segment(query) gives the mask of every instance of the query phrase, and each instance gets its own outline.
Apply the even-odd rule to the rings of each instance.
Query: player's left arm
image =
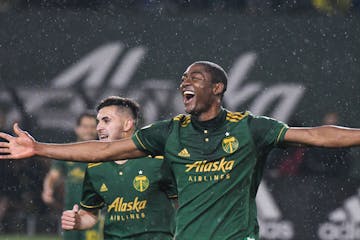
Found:
[[[296,127],[292,127],[288,129],[284,137],[284,142],[289,143],[322,147],[345,147],[360,146],[360,129],[356,128],[349,128],[337,126],[329,125],[324,125],[324,126],[304,128],[302,127],[298,128]]]

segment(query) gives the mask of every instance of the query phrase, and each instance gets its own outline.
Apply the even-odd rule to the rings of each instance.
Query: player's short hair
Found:
[[[76,126],[80,126],[81,123],[83,119],[84,118],[88,117],[89,118],[93,118],[96,122],[96,115],[94,111],[90,110],[87,110],[83,112],[77,117],[76,122]]]
[[[228,77],[227,74],[223,68],[217,64],[209,61],[197,61],[192,64],[192,65],[197,64],[204,66],[207,72],[209,72],[212,77],[211,81],[213,82],[211,83],[219,83],[219,82],[223,83],[224,87],[224,89],[222,93],[222,98],[227,88]]]
[[[97,113],[101,109],[108,106],[117,106],[121,108],[129,110],[129,112],[134,120],[135,124],[135,126],[137,126],[140,116],[140,108],[139,104],[135,101],[131,99],[118,96],[109,96],[101,101],[97,106],[96,109]]]

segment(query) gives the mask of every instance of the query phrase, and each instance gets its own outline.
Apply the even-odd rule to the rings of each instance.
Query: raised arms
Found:
[[[17,124],[14,124],[14,131],[16,135],[15,137],[5,133],[0,133],[0,136],[9,142],[0,142],[0,152],[7,155],[0,155],[0,159],[22,159],[37,155],[49,158],[71,161],[90,162],[110,161],[114,160],[135,158],[146,155],[145,153],[139,150],[130,138],[108,142],[90,141],[77,143],[65,144],[51,144],[38,142],[28,133],[20,129]]]
[[[304,145],[308,145],[322,147],[345,147],[360,146],[360,129],[342,127],[330,125],[326,125],[324,126],[308,128],[291,128],[285,133],[284,141],[290,143],[296,143]]]

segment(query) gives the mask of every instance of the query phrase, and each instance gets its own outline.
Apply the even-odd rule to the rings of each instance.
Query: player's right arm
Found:
[[[61,219],[62,228],[65,230],[83,230],[88,229],[92,227],[97,223],[98,219],[97,214],[95,214],[95,212],[88,211],[83,209],[79,209],[78,205],[76,204],[75,203],[72,210],[67,210],[63,212]]]
[[[57,169],[51,169],[47,174],[44,180],[43,186],[42,197],[43,201],[47,204],[51,204],[54,203],[54,195],[53,197],[54,190],[56,183],[58,183],[61,177],[61,174],[59,170]]]
[[[14,123],[14,131],[17,136],[12,136],[8,134],[0,132],[0,137],[8,141],[6,142],[0,142],[0,153],[4,153],[6,155],[0,155],[0,159],[21,159],[30,157],[37,155],[49,158],[69,161],[92,162],[96,162],[135,158],[148,155],[144,152],[139,150],[138,149],[131,138],[108,142],[93,141],[65,144],[51,144],[38,142],[28,133],[20,129],[18,125]]]

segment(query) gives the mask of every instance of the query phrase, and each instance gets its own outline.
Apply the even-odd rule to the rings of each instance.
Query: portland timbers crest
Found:
[[[229,137],[224,138],[222,142],[222,146],[223,150],[227,153],[231,153],[235,152],[238,148],[239,147],[239,143],[237,139],[233,136],[229,136]]]
[[[149,186],[149,178],[148,180],[147,176],[141,174],[141,170],[139,173],[141,175],[136,176],[133,181],[133,185],[136,190],[140,192],[144,192]]]

